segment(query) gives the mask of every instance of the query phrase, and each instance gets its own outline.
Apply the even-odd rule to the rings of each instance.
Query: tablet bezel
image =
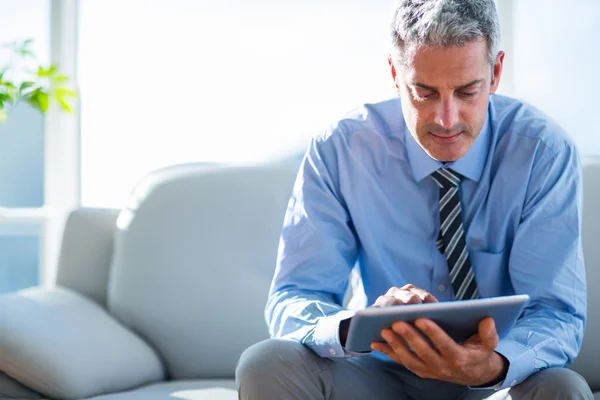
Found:
[[[439,314],[446,314],[443,323],[448,324],[451,318],[451,313],[458,313],[462,319],[470,319],[471,325],[488,316],[495,317],[506,311],[511,311],[510,318],[504,320],[511,326],[496,326],[500,336],[505,335],[515,322],[530,299],[529,295],[513,295],[470,300],[402,305],[395,306],[367,308],[356,312],[350,323],[345,349],[355,352],[367,352],[371,350],[365,347],[364,333],[360,332],[362,320],[382,325],[378,332],[387,327],[391,326],[391,322],[383,325],[380,320],[393,317],[393,321],[407,321],[412,323],[419,318],[439,319]],[[372,341],[381,340],[380,336]]]

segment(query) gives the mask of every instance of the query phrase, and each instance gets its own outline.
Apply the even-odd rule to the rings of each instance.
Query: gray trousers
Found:
[[[578,373],[562,368],[553,368],[540,371],[513,388],[497,391],[486,389],[471,389],[467,387],[440,381],[420,378],[397,363],[382,361],[367,355],[341,359],[321,358],[305,346],[295,341],[276,339],[270,339],[252,346],[243,353],[236,368],[236,382],[239,387],[239,399],[264,400],[294,399],[305,400],[362,399],[403,400],[407,399],[422,400],[434,400],[517,399],[522,400],[595,399],[587,383]]]
[[[0,400],[44,400],[42,396],[38,393],[30,389],[16,381],[0,371]]]

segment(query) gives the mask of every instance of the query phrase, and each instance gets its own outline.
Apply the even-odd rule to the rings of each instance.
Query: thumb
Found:
[[[488,349],[493,350],[498,346],[499,338],[495,326],[495,322],[490,316],[480,321],[479,326],[479,335],[482,341],[484,346]]]

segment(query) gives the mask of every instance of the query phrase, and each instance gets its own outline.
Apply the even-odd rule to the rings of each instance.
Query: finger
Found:
[[[491,317],[487,317],[479,322],[479,335],[484,345],[487,349],[494,350],[497,346],[499,342],[499,338],[495,326],[495,322]]]
[[[404,322],[397,322],[392,325],[392,330],[403,338],[418,357],[420,359],[425,362],[429,370],[438,370],[442,367],[443,360],[440,354],[426,339],[426,338],[409,324]]]
[[[441,328],[434,322],[428,319],[420,318],[415,321],[416,326],[429,338],[442,356],[446,359],[457,359],[461,351],[460,346]]]
[[[414,371],[410,368],[406,366],[402,363],[398,357],[394,352],[390,345],[384,342],[375,342],[371,343],[371,349],[375,351],[378,351],[382,353],[387,355],[390,358],[399,364],[404,366],[406,369],[414,373]]]
[[[391,358],[395,361],[399,363],[401,363],[399,359],[397,357],[390,345],[385,342],[372,342],[371,345],[371,349],[375,351],[378,351],[386,355]]]
[[[395,297],[391,296],[379,296],[373,306],[371,307],[384,307],[398,305],[403,305],[404,303],[403,301]]]
[[[399,289],[405,290],[409,290],[414,288],[416,287],[412,284],[407,284],[402,287]]]
[[[371,345],[371,349],[375,351],[378,351],[386,355],[397,363],[404,366],[407,370],[412,371],[411,368],[410,368],[403,364],[403,363],[400,359],[396,354],[390,345],[385,342],[373,342]]]
[[[396,361],[400,363],[409,369],[415,372],[420,371],[426,371],[427,367],[423,361],[419,359],[415,353],[411,351],[403,339],[399,336],[391,329],[382,329],[381,335],[390,347],[395,356]]]
[[[421,303],[420,299],[413,298],[416,296],[417,298],[419,294],[411,292],[409,289],[404,289],[409,286],[412,288],[416,288],[412,285],[405,285],[403,288],[393,287],[390,288],[385,295],[389,297],[395,297],[402,300],[402,304],[411,304],[415,302]],[[406,302],[405,299],[409,299]]]
[[[401,289],[395,286],[393,286],[386,292],[385,296],[393,296],[397,291],[401,290]]]
[[[424,302],[418,294],[408,290],[404,290],[400,289],[401,290],[396,291],[393,296],[400,300],[405,304],[420,304]]]
[[[410,291],[418,295],[422,302],[425,303],[429,303],[438,302],[438,299],[430,293],[424,290],[419,288],[414,287],[410,289]]]

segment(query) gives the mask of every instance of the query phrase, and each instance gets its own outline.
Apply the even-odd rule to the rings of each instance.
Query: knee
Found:
[[[571,370],[564,368],[550,368],[541,371],[527,379],[531,385],[522,385],[531,390],[531,398],[536,399],[583,399],[593,399],[594,397],[589,386],[586,381],[582,376]]]
[[[306,358],[311,356],[308,348],[302,344],[296,341],[280,339],[269,339],[253,345],[244,351],[239,360],[236,367],[236,382],[238,386],[263,381],[265,377],[274,377],[281,374],[288,374],[301,364],[306,362]]]

